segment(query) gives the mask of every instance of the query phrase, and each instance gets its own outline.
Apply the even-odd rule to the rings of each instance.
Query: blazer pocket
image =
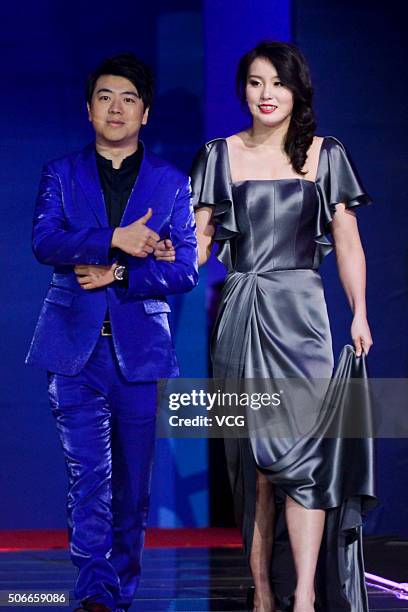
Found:
[[[153,314],[167,313],[171,311],[169,304],[165,301],[161,300],[146,300],[142,302],[146,314],[150,315]]]
[[[73,301],[75,294],[68,290],[61,288],[55,287],[51,287],[49,290],[45,299],[45,302],[56,304],[67,307],[70,307]]]

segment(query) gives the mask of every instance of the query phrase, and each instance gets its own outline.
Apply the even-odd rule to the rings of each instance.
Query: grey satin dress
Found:
[[[232,182],[226,141],[222,139],[211,140],[198,152],[191,173],[195,207],[212,206],[220,259],[229,270],[222,292],[212,343],[213,374],[215,378],[280,378],[331,379],[333,372],[332,344],[326,305],[320,276],[317,270],[321,261],[332,249],[328,234],[336,203],[344,203],[351,208],[370,202],[344,146],[335,138],[327,137],[323,140],[315,182],[299,178]],[[326,522],[316,576],[316,609],[325,612],[349,611],[366,612],[368,608],[364,579],[361,532],[362,515],[375,504],[373,480],[372,442],[368,439],[352,440],[343,438],[295,439],[270,437],[266,440],[248,439],[225,439],[226,454],[237,519],[242,531],[245,552],[249,558],[253,536],[256,494],[256,470],[260,469],[276,487],[276,521],[271,580],[280,610],[290,610],[295,584],[295,572],[284,516],[284,501],[287,494],[306,507],[327,509]],[[356,359],[352,347],[344,348],[333,378],[366,376],[364,359]],[[351,460],[353,465],[353,476],[349,471]]]

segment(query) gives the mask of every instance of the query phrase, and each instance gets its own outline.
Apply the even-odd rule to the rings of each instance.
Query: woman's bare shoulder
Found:
[[[320,150],[321,147],[324,139],[324,137],[315,135],[313,138],[312,145],[311,143],[310,150],[312,150],[312,148],[319,150]]]
[[[242,131],[237,133],[229,136],[225,139],[227,143],[230,148],[241,148],[245,143],[248,138],[248,135],[246,131]]]
[[[315,181],[317,173],[319,162],[321,148],[323,144],[324,137],[318,136],[314,136],[313,140],[308,150],[306,162],[304,168],[306,172],[305,178],[309,180]]]

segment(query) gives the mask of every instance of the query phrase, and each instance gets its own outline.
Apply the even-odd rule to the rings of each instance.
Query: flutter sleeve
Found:
[[[334,137],[326,137],[323,142],[316,181],[316,185],[318,196],[318,208],[315,231],[315,241],[317,245],[315,260],[316,267],[332,249],[332,244],[328,236],[337,204],[342,203],[348,208],[354,209],[359,206],[370,204],[371,200],[364,188],[350,156],[343,144]]]
[[[216,229],[214,240],[219,244],[218,258],[227,268],[231,270],[231,242],[239,233],[233,202],[227,150],[227,145],[224,139],[217,139],[207,143],[199,150],[193,163],[190,175],[194,209],[207,206],[214,207],[213,214],[213,219]]]

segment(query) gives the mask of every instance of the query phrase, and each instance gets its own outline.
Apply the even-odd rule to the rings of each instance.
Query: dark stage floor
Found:
[[[154,548],[145,550],[142,579],[137,598],[130,612],[179,611],[234,611],[245,610],[245,592],[250,580],[244,559],[237,548]],[[71,598],[75,575],[66,550],[0,552],[0,589],[59,590],[70,591]],[[367,544],[367,568],[373,573],[378,573],[378,567],[383,569],[382,575],[401,582],[408,581],[408,573],[402,574],[406,568],[407,542],[387,542],[376,540]],[[401,600],[387,592],[383,592],[369,585],[370,611],[408,610],[408,600]],[[23,610],[49,610],[51,607],[24,607]],[[61,611],[71,609],[66,607],[58,607]]]

